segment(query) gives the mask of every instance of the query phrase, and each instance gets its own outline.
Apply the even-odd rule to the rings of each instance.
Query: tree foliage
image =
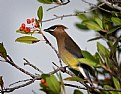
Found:
[[[29,81],[31,82],[35,82],[33,81],[40,79],[38,80],[44,79],[45,83],[40,83],[40,90],[44,91],[47,94],[66,94],[65,89],[66,86],[68,86],[76,88],[73,93],[74,94],[83,94],[82,90],[86,90],[88,94],[120,94],[121,92],[121,40],[121,14],[119,8],[121,8],[120,2],[113,0],[106,0],[98,1],[97,5],[92,4],[92,3],[81,0],[91,5],[95,5],[93,7],[90,7],[90,11],[88,12],[84,12],[76,11],[74,15],[69,15],[72,16],[76,16],[79,18],[79,22],[75,23],[75,26],[84,32],[92,30],[97,34],[95,37],[87,41],[89,42],[101,39],[105,41],[107,45],[106,46],[99,42],[97,42],[97,50],[94,55],[89,52],[84,50],[82,52],[84,58],[80,58],[79,61],[84,63],[90,66],[93,70],[90,71],[92,81],[94,86],[89,86],[89,85],[88,81],[81,76],[78,71],[75,70],[70,68],[66,69],[66,67],[64,67],[54,64],[57,68],[53,68],[55,70],[47,74],[45,74],[41,71],[42,74],[37,76],[25,71],[25,70],[21,68],[16,65],[15,64],[9,55],[8,55],[3,43],[0,43],[0,56],[7,62],[19,70],[33,78]],[[33,25],[30,27],[30,32],[25,32],[23,28],[23,30],[18,29],[16,32],[21,34],[24,35],[16,39],[17,42],[21,42],[31,44],[36,43],[41,41],[35,37],[34,38],[34,34],[41,34],[44,38],[47,44],[49,44],[54,50],[58,56],[59,60],[60,59],[57,51],[56,50],[42,32],[43,14],[44,14],[42,6],[40,6],[37,11],[38,18],[35,18],[35,22],[31,24]],[[38,0],[38,2],[45,4],[57,4],[57,7],[68,4],[70,1],[65,2],[64,0],[57,1],[59,0]],[[9,88],[1,89],[1,92],[11,92],[17,88],[15,87],[13,88]],[[68,84],[64,82],[67,81],[77,82],[81,85],[74,85],[70,83]],[[37,70],[39,70],[37,67],[31,64],[25,59],[26,63],[31,66]],[[62,76],[63,72],[68,74],[71,75],[66,78],[62,78]],[[55,18],[51,20],[54,20],[60,18],[67,17],[65,16],[58,17],[58,16]],[[114,4],[118,6],[117,7],[113,7],[113,3]],[[112,5],[108,5],[107,3],[112,4]],[[35,24],[39,24],[36,27]],[[29,84],[25,84],[26,87]],[[56,72],[56,76],[54,75]],[[102,2],[105,1],[107,2]]]

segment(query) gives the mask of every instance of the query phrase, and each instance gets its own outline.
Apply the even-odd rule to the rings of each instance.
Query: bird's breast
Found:
[[[61,58],[65,64],[75,69],[77,68],[78,61],[79,60],[75,57],[69,52],[65,49],[60,49],[59,52]]]

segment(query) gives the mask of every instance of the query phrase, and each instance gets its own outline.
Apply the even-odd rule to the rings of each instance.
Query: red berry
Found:
[[[25,24],[23,22],[21,26],[21,27],[25,28]]]
[[[24,30],[25,33],[29,33],[30,32],[30,28],[26,27]]]
[[[19,28],[20,32],[21,31],[25,29],[22,27]]]
[[[41,79],[41,83],[43,84],[47,82],[43,79]]]
[[[32,24],[35,20],[33,17],[31,20]]]
[[[39,24],[35,24],[36,29],[38,26],[39,28]]]
[[[42,21],[38,20],[37,19],[38,23]]]
[[[31,22],[31,20],[29,19],[27,19],[27,24],[30,24]]]

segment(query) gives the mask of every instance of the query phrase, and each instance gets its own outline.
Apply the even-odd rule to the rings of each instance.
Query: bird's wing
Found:
[[[78,58],[83,58],[83,55],[81,54],[81,50],[77,44],[72,40],[72,38],[67,35],[65,38],[65,48],[74,56]]]

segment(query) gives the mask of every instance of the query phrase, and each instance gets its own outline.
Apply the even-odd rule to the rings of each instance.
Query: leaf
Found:
[[[81,50],[81,52],[85,58],[89,59],[95,62],[97,62],[95,58],[87,51],[83,50]]]
[[[118,44],[121,39],[121,35],[120,37],[118,37],[111,48],[110,54],[113,59],[115,59],[112,57],[115,57],[116,52]]]
[[[103,25],[101,19],[97,16],[95,16],[94,19],[100,27],[102,29],[103,29]]]
[[[75,89],[73,94],[84,94],[79,90]]]
[[[1,57],[6,58],[7,57],[7,53],[5,48],[3,44],[4,43],[0,43],[0,56],[3,56]]]
[[[51,4],[54,3],[50,0],[38,0],[38,2],[45,4]]]
[[[42,21],[43,15],[43,9],[41,5],[38,9],[37,14],[40,21]]]
[[[78,59],[79,61],[93,67],[100,67],[100,65],[96,62],[94,62],[94,61],[87,58],[82,58]]]
[[[84,80],[78,77],[68,77],[63,80],[70,81],[78,81],[76,82],[84,81]]]
[[[85,58],[80,58],[79,61],[89,65],[89,66],[98,67],[99,66],[98,62],[95,58],[94,56],[93,56],[87,51],[82,50],[81,52]]]
[[[98,42],[97,43],[97,49],[104,61],[109,65],[108,63],[110,54],[109,50],[104,46]]]
[[[116,27],[115,27],[111,29],[106,33],[109,34],[110,34],[121,28],[120,26]]]
[[[113,23],[117,25],[121,25],[121,19],[120,19],[117,17],[112,17],[111,19]]]
[[[42,74],[41,77],[46,80],[46,84],[47,82],[48,89],[51,93],[52,94],[60,94],[61,90],[61,87],[59,82],[54,75],[44,74]]]
[[[96,23],[93,21],[85,21],[81,24],[88,26],[87,27],[92,30],[99,31],[103,29],[101,28],[100,27],[97,23]]]
[[[88,30],[88,28],[86,26],[79,23],[76,23],[75,26],[79,29]]]
[[[120,89],[121,88],[120,85],[119,81],[114,77],[113,76],[113,81],[116,89]],[[121,94],[120,92],[117,94]]]
[[[85,16],[87,15],[81,14],[77,17],[80,18],[82,20],[86,20],[89,19]],[[78,15],[78,12],[77,13]]]
[[[15,40],[16,42],[20,42],[30,44],[31,44],[41,41],[36,38],[31,36],[23,36],[21,37],[20,37]]]
[[[105,91],[106,94],[109,94],[109,92],[112,94],[118,94],[118,92],[114,91]],[[104,88],[111,89],[112,89],[112,87],[108,85],[104,85]]]
[[[96,40],[103,38],[104,37],[98,36],[100,37],[96,37],[88,40],[88,42]]]

